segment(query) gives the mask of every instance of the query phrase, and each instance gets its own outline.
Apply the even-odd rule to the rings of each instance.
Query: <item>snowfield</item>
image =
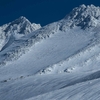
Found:
[[[96,7],[93,5],[88,6],[82,5],[81,6],[74,8],[71,13],[61,20],[42,27],[38,24],[32,23],[24,17],[20,17],[20,18],[8,24],[4,25],[0,27],[0,84],[0,100],[100,100],[100,43],[100,7]]]

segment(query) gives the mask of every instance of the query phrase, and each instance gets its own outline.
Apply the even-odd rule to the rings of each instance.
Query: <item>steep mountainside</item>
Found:
[[[100,79],[100,7],[96,7],[93,5],[84,6],[86,5],[81,5],[75,8],[66,16],[61,20],[42,27],[36,24],[31,24],[25,17],[21,17],[18,19],[8,24],[4,25],[0,28],[0,35],[5,37],[0,39],[1,43],[0,62],[0,99],[3,100],[100,100],[100,96],[99,95],[100,91],[99,87]]]

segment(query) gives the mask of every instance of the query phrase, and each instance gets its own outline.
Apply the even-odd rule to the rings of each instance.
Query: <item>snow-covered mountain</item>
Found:
[[[4,49],[6,46],[6,45],[10,44],[9,45],[15,40],[18,40],[19,39],[27,34],[31,33],[36,30],[40,28],[41,28],[40,24],[31,23],[29,20],[22,16],[21,17],[12,22],[9,23],[2,26],[0,26],[0,50]]]
[[[0,27],[0,34],[1,38],[0,42],[1,46],[0,59],[0,100],[100,100],[99,92],[100,93],[99,85],[100,81],[100,7],[96,7],[93,5],[84,6],[86,5],[81,5],[75,8],[67,15],[61,20],[42,27],[38,24],[31,24],[25,17],[21,17],[13,22],[7,24]]]
[[[83,29],[95,27],[98,25],[96,24],[100,24],[100,7],[95,7],[94,5],[90,5],[86,6],[83,4],[84,5],[80,5],[80,6],[73,9],[70,13],[69,15],[68,13],[67,17],[66,15],[64,19],[65,19],[64,21],[64,25],[70,26],[71,27],[78,26],[82,28]],[[67,23],[66,21],[67,19]]]

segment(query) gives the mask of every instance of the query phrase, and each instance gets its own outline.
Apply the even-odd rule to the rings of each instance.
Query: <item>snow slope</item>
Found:
[[[70,14],[69,14],[63,19],[57,22],[52,23],[41,28],[37,25],[30,23],[26,18],[22,17],[18,20],[14,21],[14,23],[20,22],[18,26],[11,24],[15,27],[11,28],[8,28],[9,32],[7,33],[12,34],[5,46],[4,45],[0,53],[0,100],[99,100],[100,98],[99,93],[100,95],[99,83],[100,85],[100,28],[100,7],[96,7],[93,5],[88,6],[82,5],[81,6],[74,8]],[[14,29],[17,27],[16,32]],[[24,23],[28,23],[25,26]],[[4,25],[7,27],[9,26]],[[18,36],[17,38],[16,33]]]

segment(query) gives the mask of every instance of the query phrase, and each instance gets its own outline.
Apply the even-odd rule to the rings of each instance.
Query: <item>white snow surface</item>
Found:
[[[100,12],[100,7],[96,7],[93,5],[88,6],[82,5],[72,10],[72,12],[63,19],[57,22],[52,23],[43,27],[39,27],[41,26],[36,24],[31,24],[25,17],[21,17],[15,21],[0,27],[1,36],[7,34],[7,36],[3,38],[0,44],[1,49],[0,56],[0,100],[100,100],[100,43],[100,18],[99,20]],[[4,46],[5,40],[6,44]]]

